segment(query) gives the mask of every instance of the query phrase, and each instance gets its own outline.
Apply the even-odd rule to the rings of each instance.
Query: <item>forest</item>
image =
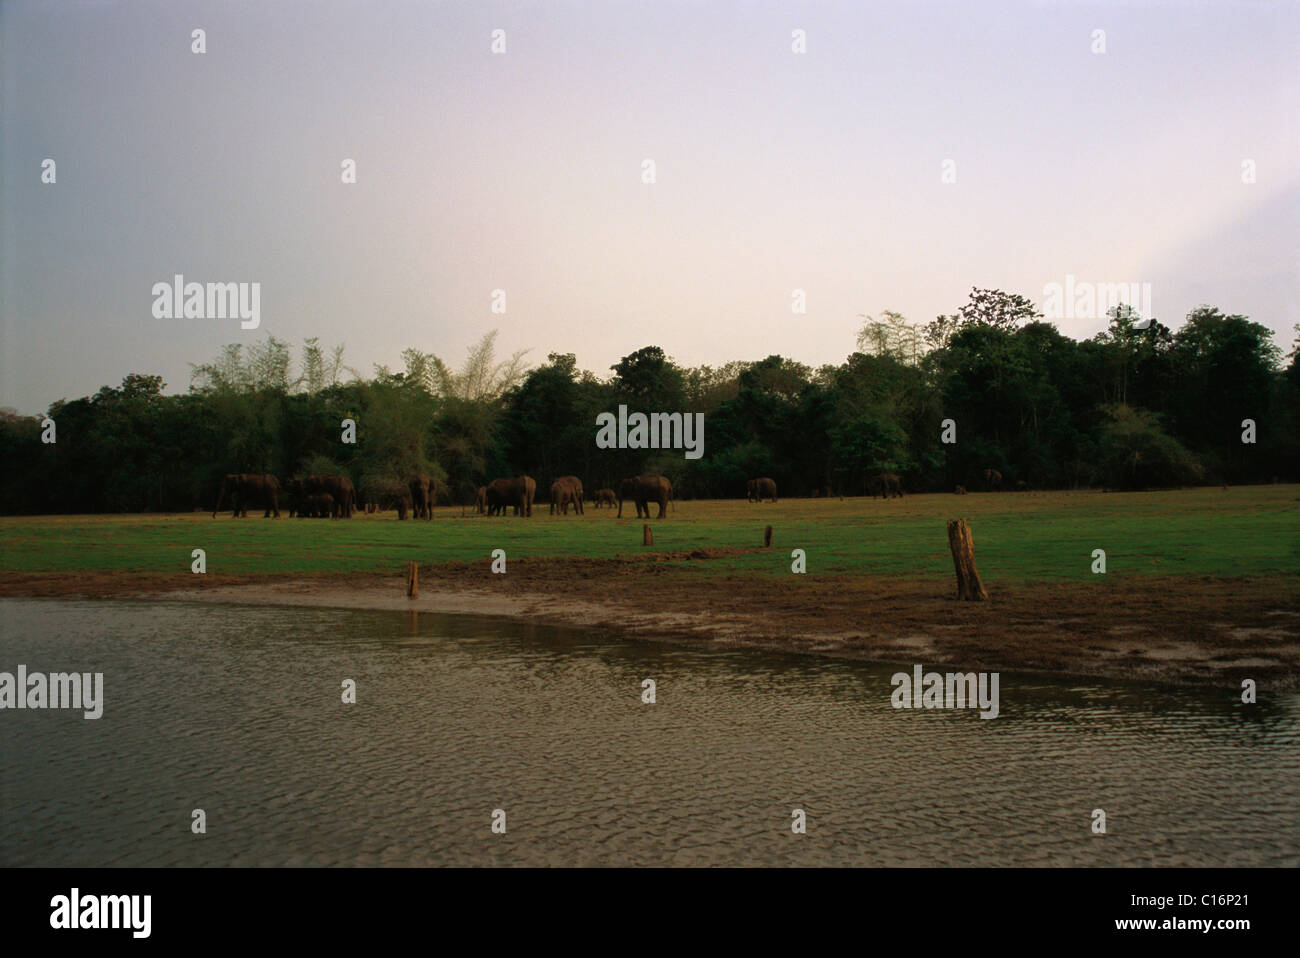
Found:
[[[814,368],[779,354],[717,366],[680,366],[657,344],[624,355],[604,376],[578,368],[575,354],[554,352],[533,366],[524,353],[498,358],[495,332],[487,333],[459,368],[414,347],[402,351],[400,371],[378,365],[368,377],[345,365],[343,345],[329,349],[309,338],[297,351],[276,338],[229,346],[208,362],[194,363],[188,391],[170,395],[160,376],[138,372],[87,397],[54,402],[43,417],[0,409],[0,511],[10,514],[186,511],[211,507],[225,473],[271,473],[281,478],[331,472],[351,476],[363,501],[379,501],[419,472],[437,479],[442,503],[472,504],[476,488],[495,477],[529,474],[545,489],[554,477],[574,473],[592,490],[645,471],[669,476],[677,498],[744,498],[750,477],[772,476],[785,497],[829,489],[840,495],[862,495],[874,474],[896,472],[908,493],[979,489],[984,469],[999,469],[1009,487],[1137,489],[1300,480],[1300,374],[1295,343],[1284,356],[1267,326],[1207,305],[1196,308],[1176,330],[1124,307],[1109,309],[1107,329],[1082,342],[1062,334],[1027,297],[975,288],[962,308],[919,326],[890,311],[864,318],[854,351],[842,363]],[[703,456],[688,460],[680,450],[597,448],[597,417],[622,405],[644,412],[703,413]],[[342,421],[356,422],[356,443],[342,442]]]

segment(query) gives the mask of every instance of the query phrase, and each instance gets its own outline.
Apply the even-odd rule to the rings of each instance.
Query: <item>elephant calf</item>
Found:
[[[338,518],[340,510],[338,504],[332,495],[325,493],[314,493],[306,496],[298,510],[298,518]]]

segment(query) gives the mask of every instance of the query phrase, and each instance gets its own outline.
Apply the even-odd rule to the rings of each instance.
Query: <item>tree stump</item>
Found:
[[[654,544],[652,531],[650,525],[647,524],[643,526],[643,546],[651,546]]]
[[[414,599],[418,598],[418,564],[414,561],[409,561],[407,565],[407,598]]]
[[[764,540],[764,548],[770,548],[772,544],[772,540],[773,530],[771,524],[765,527]]]
[[[986,601],[989,597],[982,584],[975,565],[972,534],[965,519],[956,519],[947,521],[947,531],[956,574],[959,600],[970,601]]]

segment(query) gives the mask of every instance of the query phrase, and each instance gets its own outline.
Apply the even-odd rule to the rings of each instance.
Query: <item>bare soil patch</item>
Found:
[[[636,638],[764,648],[969,670],[1023,670],[1190,684],[1237,685],[1245,677],[1274,688],[1300,688],[1300,581],[1289,578],[1103,577],[1079,583],[989,584],[990,602],[957,602],[952,581],[857,575],[771,577],[707,573],[709,559],[743,550],[698,550],[600,559],[515,559],[506,575],[491,575],[486,562],[441,564],[420,569],[420,599],[407,600],[401,571],[386,575],[152,575],[136,573],[0,574],[0,596],[152,597],[202,601],[430,611],[503,616],[599,628]]]

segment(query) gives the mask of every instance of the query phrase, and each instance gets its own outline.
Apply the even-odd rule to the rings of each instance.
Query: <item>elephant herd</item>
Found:
[[[1004,487],[1003,475],[998,469],[988,468],[983,471],[984,489],[990,492],[1001,491]],[[1013,487],[1016,491],[1025,492],[1031,488],[1025,480],[1017,480]],[[955,494],[965,494],[967,490],[963,486],[958,486]]]
[[[279,517],[282,499],[291,517],[316,518],[351,518],[357,506],[357,493],[350,479],[337,475],[317,475],[293,479],[282,488],[275,476],[268,474],[230,474],[224,477],[213,513],[214,518],[225,502],[231,504],[233,517],[247,516],[249,507],[264,509],[264,517]],[[672,502],[672,482],[662,475],[641,475],[621,482],[618,491],[605,487],[586,497],[581,479],[570,474],[556,479],[550,486],[550,513],[568,515],[571,506],[575,515],[583,515],[588,497],[597,508],[617,505],[620,519],[625,500],[633,500],[638,518],[650,518],[650,504],[658,504],[657,518],[662,518]],[[503,515],[509,507],[516,516],[531,517],[537,492],[536,481],[530,476],[496,479],[476,491],[476,510],[483,515]],[[399,518],[432,519],[438,482],[425,474],[409,478],[406,491],[374,506],[395,506]]]
[[[583,483],[576,475],[558,477],[550,486],[550,514],[567,515],[571,506],[575,515],[585,515],[585,502],[590,501],[597,508],[618,506],[618,517],[621,518],[624,500],[633,500],[638,518],[650,518],[650,503],[658,503],[658,518],[662,518],[672,500],[671,481],[662,475],[643,475],[624,480],[616,493],[614,489],[606,487],[597,490],[589,496],[584,491]],[[536,498],[536,481],[528,476],[521,476],[511,479],[496,479],[476,491],[476,509],[480,514],[504,515],[507,508],[512,508],[515,516],[531,517],[533,504]]]
[[[350,518],[357,507],[357,491],[348,476],[320,474],[289,480],[284,486],[271,474],[229,474],[224,477],[213,512],[214,518],[226,502],[232,509],[232,517],[247,516],[249,508],[262,509],[264,517],[279,517],[282,501],[292,518]],[[625,501],[632,500],[638,518],[650,518],[650,505],[658,504],[657,518],[663,518],[673,500],[672,484],[666,476],[646,474],[623,480],[616,489],[604,487],[587,494],[577,475],[559,476],[550,486],[550,514],[568,515],[571,506],[575,515],[585,515],[585,502],[591,502],[596,508],[617,506],[620,519]],[[508,507],[516,516],[531,517],[537,492],[536,481],[525,474],[512,478],[498,478],[476,490],[475,508],[479,514],[504,515]],[[422,473],[407,480],[406,491],[367,507],[367,511],[384,507],[395,507],[400,518],[432,519],[439,483]],[[900,476],[886,471],[868,479],[868,494],[885,498],[903,498]],[[749,502],[777,502],[777,485],[769,476],[747,480]],[[998,470],[989,468],[982,473],[986,491],[1001,490],[1003,478]],[[814,491],[813,496],[832,496],[830,487]],[[953,492],[961,496],[967,490],[959,484]],[[1018,490],[1028,490],[1024,481],[1015,483]]]
[[[223,479],[212,515],[216,516],[225,501],[232,506],[232,517],[247,517],[248,507],[263,508],[265,517],[279,517],[282,494],[291,517],[295,515],[305,518],[351,518],[356,508],[356,492],[351,480],[345,476],[322,474],[292,479],[282,489],[277,477],[269,474],[227,474]]]
[[[903,498],[902,486],[900,476],[886,471],[869,478],[867,482],[867,491],[872,497],[879,495],[883,498]],[[767,476],[748,480],[747,486],[748,502],[777,502],[777,487],[775,481]],[[812,490],[811,498],[831,498],[835,495],[829,485]]]

